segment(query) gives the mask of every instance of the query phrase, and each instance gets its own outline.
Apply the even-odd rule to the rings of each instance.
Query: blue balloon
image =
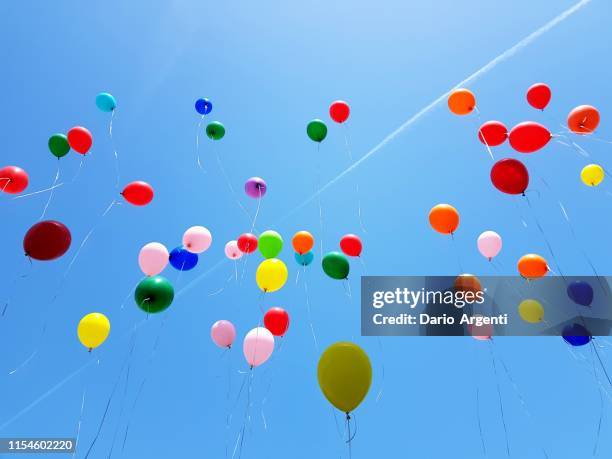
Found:
[[[197,265],[198,261],[198,255],[194,253],[188,251],[182,247],[177,247],[171,251],[169,257],[169,261],[172,266],[176,269],[182,271],[188,271],[192,269]]]
[[[583,306],[590,306],[592,302],[594,297],[594,293],[593,289],[590,284],[584,281],[574,281],[568,285],[567,289],[567,293],[570,298],[576,303]]]
[[[304,254],[300,254],[296,252],[295,255],[295,259],[298,264],[302,266],[307,266],[311,264],[314,258],[314,256],[312,252],[308,252]]]
[[[201,115],[205,115],[209,114],[212,110],[212,104],[210,100],[206,98],[201,98],[195,101],[195,108],[197,112]]]
[[[109,93],[101,92],[96,97],[96,105],[101,111],[106,112],[112,112],[117,106],[115,98]]]
[[[569,344],[576,347],[585,345],[589,343],[592,338],[590,332],[583,326],[579,324],[575,323],[563,328],[562,332],[562,336],[565,341]]]

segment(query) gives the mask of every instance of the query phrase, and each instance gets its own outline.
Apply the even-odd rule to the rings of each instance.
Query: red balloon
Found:
[[[506,158],[495,163],[491,170],[490,176],[493,184],[498,190],[508,194],[524,194],[525,191],[529,183],[529,176],[528,171],[523,163],[515,159]]]
[[[22,169],[16,166],[7,166],[0,169],[0,191],[3,191],[7,193],[14,194],[20,193],[27,188],[29,181],[28,174]]]
[[[490,147],[498,146],[504,143],[508,137],[508,131],[505,125],[501,122],[491,120],[493,121],[488,121],[481,125],[478,132],[478,137],[481,142],[486,145]]]
[[[549,130],[544,126],[536,122],[528,121],[517,124],[509,133],[509,140],[512,147],[517,151],[523,153],[532,153],[544,147],[550,140],[552,136]]]
[[[339,100],[333,102],[330,106],[329,110],[330,116],[332,120],[338,123],[343,123],[349,118],[350,112],[350,108],[348,104],[343,101]]]
[[[68,228],[63,224],[57,221],[48,220],[39,222],[31,227],[26,234],[23,241],[23,247],[26,255],[34,259],[43,261],[57,259],[67,252],[71,244],[71,234]]]
[[[152,187],[147,182],[141,181],[135,181],[130,183],[126,186],[121,194],[128,202],[134,205],[138,206],[142,206],[146,205],[151,202],[154,196],[154,191]]]
[[[279,307],[273,307],[266,312],[264,316],[264,326],[275,336],[284,336],[289,328],[290,320],[288,313],[283,309]]]
[[[526,95],[528,103],[533,107],[537,109],[542,110],[547,106],[551,99],[551,90],[549,86],[543,83],[536,83],[529,88]]]
[[[244,253],[251,253],[257,250],[258,244],[258,239],[254,234],[250,233],[245,233],[238,237],[237,243],[239,250]]]
[[[84,155],[88,152],[92,145],[93,139],[91,133],[86,128],[79,126],[70,129],[67,134],[68,142],[71,148],[80,154]]]
[[[356,257],[360,256],[362,249],[362,242],[358,236],[353,234],[347,234],[341,238],[340,245],[341,249],[346,255]]]

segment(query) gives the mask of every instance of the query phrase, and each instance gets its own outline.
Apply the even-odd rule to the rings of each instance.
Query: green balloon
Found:
[[[135,292],[135,300],[138,306],[144,311],[148,313],[158,313],[168,308],[171,304],[174,298],[174,289],[170,282],[162,276],[152,276],[144,279],[137,285]]]
[[[260,252],[266,259],[275,258],[278,256],[282,249],[283,245],[283,240],[281,236],[278,232],[271,230],[267,230],[260,235],[258,239],[258,247]]]
[[[308,123],[307,128],[307,134],[310,139],[316,142],[322,142],[326,138],[327,134],[327,126],[322,120],[318,119],[314,119]]]
[[[215,121],[208,124],[206,128],[206,133],[209,138],[213,140],[219,140],[223,138],[225,134],[225,129],[223,124],[217,121]]]
[[[52,154],[58,158],[65,156],[70,150],[70,146],[67,139],[66,135],[60,133],[52,135],[49,139],[48,144],[49,149]]]
[[[326,274],[330,277],[334,279],[340,279],[338,280],[347,279],[350,269],[349,263],[346,257],[342,254],[338,252],[329,252],[323,257],[322,264],[323,269]]]

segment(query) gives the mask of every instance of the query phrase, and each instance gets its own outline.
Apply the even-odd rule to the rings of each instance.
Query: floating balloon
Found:
[[[581,346],[588,344],[591,340],[592,336],[588,330],[583,326],[579,324],[575,323],[574,324],[565,326],[562,331],[562,336],[565,341],[569,344],[576,347]]]
[[[592,302],[594,297],[594,293],[593,289],[590,284],[585,281],[573,281],[568,285],[567,289],[567,293],[570,299],[576,303],[583,306],[589,307]]]
[[[532,299],[526,299],[521,302],[518,307],[518,311],[520,316],[525,322],[532,323],[538,323],[543,321],[544,315],[544,309],[542,305],[539,301]]]
[[[311,264],[314,258],[314,256],[312,252],[307,252],[303,254],[296,252],[295,255],[295,259],[298,264],[302,266],[307,266]]]
[[[6,166],[0,169],[0,190],[10,194],[16,194],[20,193],[26,189],[29,182],[29,178],[26,171],[16,166]]]
[[[476,276],[472,274],[465,273],[459,275],[455,280],[453,286],[454,291],[471,292],[475,294],[482,291],[482,286],[480,280]],[[463,307],[456,304],[455,307]]]
[[[505,125],[498,121],[488,121],[481,125],[478,132],[478,137],[481,142],[486,145],[490,147],[498,146],[504,143],[508,137],[508,131]]]
[[[595,107],[588,105],[582,105],[575,108],[569,113],[567,121],[568,128],[575,134],[584,135],[592,134],[598,126],[600,121],[600,116],[598,111]]]
[[[212,110],[212,104],[210,100],[206,98],[201,98],[196,100],[195,105],[195,110],[201,115],[205,115],[209,114]]]
[[[342,237],[340,243],[340,247],[343,253],[349,256],[355,257],[359,257],[362,251],[362,242],[360,238],[356,235],[352,234],[347,234]]]
[[[202,226],[193,226],[186,230],[183,236],[182,242],[185,249],[190,252],[197,254],[205,252],[212,245],[212,236],[209,230]]]
[[[121,194],[127,202],[137,206],[143,206],[149,204],[152,200],[154,196],[154,191],[152,187],[147,182],[141,181],[135,181],[128,184],[121,193]]]
[[[456,115],[466,115],[472,112],[476,106],[476,100],[474,94],[469,90],[464,88],[460,88],[452,91],[448,98],[448,106],[451,112]]]
[[[318,383],[326,399],[335,407],[341,411],[348,414],[357,408],[367,395],[372,381],[372,369],[369,358],[363,349],[351,342],[338,342],[327,348],[321,356],[318,365]]]
[[[323,121],[319,119],[314,119],[308,123],[307,128],[307,134],[310,139],[316,142],[320,143],[326,138],[327,134],[327,127]]]
[[[498,255],[502,248],[502,239],[500,235],[494,231],[485,231],[478,237],[477,244],[478,249],[481,254],[490,261],[496,256]]]
[[[544,126],[536,122],[531,121],[527,121],[518,124],[509,132],[509,141],[512,148],[521,153],[532,153],[544,147],[550,140],[552,136],[549,130]]]
[[[247,254],[252,253],[256,250],[258,246],[258,242],[257,238],[254,234],[250,233],[245,233],[240,235],[237,241],[238,247],[242,252]]]
[[[67,137],[70,147],[78,153],[84,155],[88,152],[92,145],[93,139],[91,134],[86,128],[79,126],[71,128],[68,132]]]
[[[168,280],[161,276],[152,276],[144,279],[137,285],[135,292],[135,300],[137,305],[144,311],[148,313],[158,313],[163,311],[170,306],[174,298],[174,289]]]
[[[211,338],[214,343],[219,347],[224,348],[230,348],[234,341],[236,336],[236,331],[234,325],[230,321],[224,320],[219,320],[212,325],[211,330]]]
[[[338,252],[329,252],[323,257],[322,262],[322,267],[324,272],[330,277],[334,279],[340,280],[347,279],[350,270],[350,266],[348,261],[346,257],[342,254]]]
[[[547,84],[541,83],[536,83],[529,88],[526,95],[527,100],[529,104],[533,107],[537,109],[542,110],[548,105],[551,99],[551,90]]]
[[[198,255],[189,251],[182,247],[177,247],[170,252],[169,259],[170,264],[176,269],[180,271],[188,271],[192,269],[197,265],[198,261]]]
[[[117,104],[115,98],[111,94],[104,92],[97,94],[95,102],[98,109],[104,112],[111,112],[116,109]]]
[[[349,117],[350,113],[350,109],[349,105],[345,102],[340,100],[337,100],[332,103],[329,108],[330,117],[334,121],[341,124],[345,122]]]
[[[78,337],[81,343],[90,351],[96,348],[105,342],[110,332],[110,323],[108,319],[104,314],[98,313],[89,313],[80,320],[77,330]]]
[[[138,260],[139,266],[143,273],[148,276],[153,276],[162,272],[168,263],[169,259],[169,253],[166,247],[162,244],[158,242],[151,242],[142,247],[139,253]]]
[[[283,287],[288,277],[288,271],[286,265],[281,260],[272,258],[262,261],[256,270],[256,283],[261,290],[267,293],[276,291]]]
[[[534,279],[543,277],[547,274],[549,270],[547,262],[544,258],[539,255],[535,254],[526,254],[520,258],[517,265],[519,273],[526,279]]]
[[[248,332],[244,339],[243,346],[243,353],[248,364],[253,368],[265,363],[271,355],[274,349],[274,338],[271,332],[267,329],[263,327],[257,327]]]
[[[57,221],[47,220],[34,224],[27,232],[23,241],[23,248],[26,255],[33,259],[44,261],[53,260],[58,258],[65,254],[71,245],[71,234],[68,228],[63,224]]]
[[[279,307],[273,307],[266,312],[264,316],[264,324],[267,329],[275,336],[281,337],[285,335],[289,327],[290,321],[289,314],[283,309]]]
[[[598,185],[603,181],[605,174],[604,169],[600,165],[596,164],[589,164],[582,169],[580,176],[583,183],[588,186],[594,187]]]
[[[482,323],[481,325],[471,324],[468,325],[468,330],[471,336],[475,339],[481,341],[487,341],[491,339],[494,333],[494,329],[492,324],[488,323]],[[483,317],[481,314],[474,314],[474,318]]]
[[[278,232],[271,230],[267,230],[260,234],[258,241],[258,247],[260,252],[266,259],[275,258],[279,255],[282,249],[283,245],[283,240],[281,236]]]
[[[299,254],[304,254],[308,252],[313,248],[314,244],[314,238],[310,232],[306,231],[299,231],[293,236],[292,240],[292,244],[295,251]]]
[[[213,140],[219,140],[223,138],[225,134],[225,128],[223,124],[217,121],[214,121],[207,125],[206,129],[206,133],[209,138]]]
[[[490,173],[490,177],[493,184],[499,191],[509,194],[524,194],[529,184],[529,174],[527,169],[521,161],[511,158],[507,158],[496,162],[492,168]]]
[[[460,218],[457,210],[452,206],[448,204],[438,204],[431,209],[429,215],[429,222],[433,229],[443,234],[453,234],[458,227]]]
[[[245,191],[248,196],[254,198],[261,198],[266,194],[267,188],[266,182],[262,178],[258,177],[250,177],[245,183]]]
[[[226,243],[224,251],[227,258],[234,260],[240,259],[243,255],[243,252],[239,249],[237,240],[232,240],[227,243]]]
[[[70,151],[70,147],[67,136],[60,133],[52,135],[49,139],[48,144],[49,149],[52,154],[58,158],[65,156]]]

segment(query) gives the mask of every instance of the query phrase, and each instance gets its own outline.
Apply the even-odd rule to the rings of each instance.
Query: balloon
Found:
[[[243,351],[246,361],[252,368],[260,365],[267,361],[271,355],[274,349],[274,338],[270,331],[263,327],[257,327],[248,332],[244,339],[243,346]]]
[[[598,126],[600,119],[599,111],[595,107],[588,105],[582,105],[575,108],[569,113],[567,121],[568,128],[575,134],[584,135],[592,134]]]
[[[223,124],[217,121],[214,121],[207,125],[206,129],[206,133],[209,138],[213,140],[219,140],[223,138],[225,134],[225,128]]]
[[[452,91],[448,98],[448,106],[451,112],[456,115],[466,115],[472,112],[476,105],[476,100],[474,94],[469,90],[464,88],[460,88]]]
[[[282,249],[283,245],[283,240],[281,236],[278,232],[271,230],[267,230],[260,234],[258,241],[258,245],[260,253],[267,259],[276,258],[280,253]]]
[[[338,252],[329,252],[323,257],[322,262],[322,267],[324,272],[331,278],[340,280],[347,279],[350,269],[349,263],[346,257],[342,254]]]
[[[230,348],[234,341],[236,336],[236,331],[234,325],[230,321],[224,320],[219,320],[212,325],[211,330],[211,336],[212,340],[218,347],[225,348]]]
[[[141,181],[135,181],[128,184],[120,194],[130,203],[137,206],[143,206],[149,204],[152,200],[154,196],[154,191],[152,187],[147,182]]]
[[[588,307],[592,302],[594,297],[594,293],[593,289],[590,284],[585,281],[573,281],[568,285],[567,289],[567,293],[570,299],[571,299],[576,303],[580,305]]]
[[[340,124],[345,122],[349,117],[350,113],[350,109],[349,105],[345,102],[340,100],[337,100],[332,103],[329,108],[330,118],[331,116],[332,120]]]
[[[201,115],[205,115],[209,114],[212,110],[212,104],[210,100],[206,98],[201,98],[196,100],[195,105],[195,110]]]
[[[180,271],[188,271],[192,269],[197,265],[198,261],[198,255],[189,251],[182,247],[177,247],[170,252],[169,259],[170,264],[176,269]]]
[[[466,273],[458,275],[455,280],[452,288],[456,291],[469,292],[476,293],[482,291],[482,286],[480,280],[474,275]]]
[[[429,221],[433,229],[443,234],[453,234],[459,224],[459,213],[454,207],[448,204],[438,204],[431,209],[429,215]]]
[[[501,236],[497,233],[493,231],[485,231],[478,237],[477,244],[478,249],[481,254],[490,261],[496,256],[498,255],[501,250],[502,246],[502,240]]]
[[[0,190],[10,194],[16,194],[20,193],[26,189],[29,182],[29,178],[26,171],[16,166],[6,166],[0,169]]]
[[[63,224],[57,221],[47,220],[34,224],[27,232],[23,241],[23,246],[26,256],[38,260],[45,261],[57,259],[67,252],[71,244],[71,234],[68,228]]]
[[[70,147],[67,136],[60,133],[52,135],[49,139],[48,144],[49,149],[52,154],[58,158],[65,156],[70,151]]]
[[[318,379],[319,385],[325,397],[334,407],[347,414],[357,408],[367,395],[372,381],[372,368],[367,354],[356,344],[349,342],[338,342],[327,348],[321,356],[318,365]]]
[[[250,233],[245,233],[238,237],[237,241],[238,247],[243,253],[251,253],[257,250],[258,242],[257,238],[254,234]]]
[[[314,238],[310,232],[306,231],[299,231],[293,236],[292,240],[292,244],[295,251],[299,254],[304,254],[308,252],[313,248],[314,244]]]
[[[314,256],[312,252],[307,252],[303,254],[296,252],[295,255],[295,259],[298,264],[302,266],[307,266],[311,264],[314,258]]]
[[[288,271],[286,266],[280,259],[270,258],[272,259],[267,259],[260,263],[256,272],[256,283],[261,290],[268,293],[276,291],[283,287],[288,277]]]
[[[187,251],[198,254],[206,251],[212,245],[212,236],[209,230],[202,226],[193,226],[186,230],[182,238],[183,245]]]
[[[518,307],[518,311],[520,316],[525,322],[532,323],[538,323],[543,321],[544,315],[544,309],[542,305],[539,301],[532,299],[526,299],[521,302]]]
[[[283,309],[279,307],[273,307],[266,312],[264,316],[264,322],[265,328],[269,330],[274,336],[284,336],[289,328],[290,320],[288,313]]]
[[[93,313],[86,314],[80,321],[77,330],[78,337],[81,343],[90,351],[101,345],[107,338],[110,332],[110,323],[107,317],[103,313]]]
[[[470,334],[473,338],[477,340],[482,341],[490,340],[494,331],[493,324],[483,323],[482,325],[468,324],[468,330]],[[474,314],[473,318],[474,317],[484,317],[480,314]]]
[[[562,336],[565,341],[569,344],[576,347],[586,345],[591,341],[592,337],[589,331],[583,326],[579,324],[575,323],[574,324],[565,326],[562,331]]]
[[[139,253],[138,260],[139,266],[145,275],[152,276],[159,274],[164,270],[169,260],[169,253],[166,247],[162,244],[158,242],[151,242],[142,247]]]
[[[93,139],[91,134],[86,128],[79,126],[71,128],[68,132],[67,137],[70,147],[78,153],[84,155],[88,152],[92,145]]]
[[[137,305],[144,311],[148,313],[158,313],[163,311],[170,306],[174,298],[174,289],[168,280],[161,276],[152,276],[144,279],[137,285],[135,292],[135,300]]]
[[[600,165],[596,164],[589,164],[582,169],[580,176],[582,181],[585,185],[594,187],[598,185],[603,181],[605,174],[604,169]]]
[[[319,119],[314,119],[308,123],[307,128],[307,134],[310,139],[316,142],[320,143],[326,138],[327,134],[327,127],[323,121]]]
[[[353,234],[347,234],[342,237],[340,243],[340,247],[343,253],[349,256],[355,257],[359,257],[362,251],[362,242],[358,236]]]
[[[541,83],[536,83],[529,88],[526,95],[527,100],[529,104],[533,107],[537,109],[542,110],[547,106],[551,99],[551,90],[547,84]]]
[[[486,145],[490,147],[498,146],[504,143],[508,137],[508,131],[505,125],[498,121],[488,121],[481,125],[478,132],[478,137],[481,142]]]
[[[517,151],[523,153],[532,153],[544,147],[550,140],[552,136],[549,130],[544,126],[536,122],[527,121],[518,124],[510,131],[509,136],[510,145]]]
[[[267,188],[266,182],[262,178],[258,177],[250,177],[245,183],[245,191],[247,195],[253,198],[261,198],[266,194]]]
[[[492,168],[490,173],[490,177],[493,184],[499,191],[509,194],[524,194],[529,184],[529,174],[527,169],[521,161],[511,158],[507,158],[496,162]]]
[[[98,109],[104,112],[111,112],[116,109],[117,104],[115,98],[111,94],[104,92],[97,94],[95,102]]]
[[[535,254],[526,254],[520,258],[517,265],[519,273],[526,279],[532,279],[544,277],[548,272],[549,270],[547,262],[544,258],[539,255]]]
[[[224,251],[227,258],[234,260],[240,259],[243,255],[243,252],[239,249],[237,240],[232,240],[227,243],[226,243]]]

